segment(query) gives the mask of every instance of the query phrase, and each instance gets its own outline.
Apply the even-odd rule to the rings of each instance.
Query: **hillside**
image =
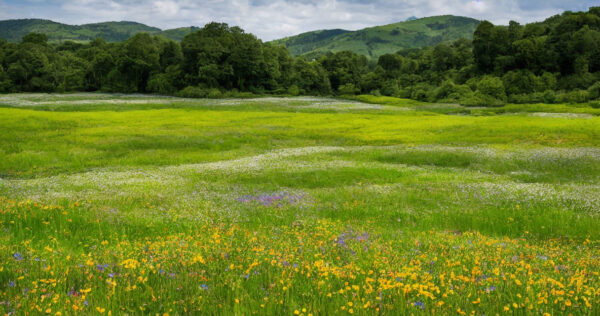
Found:
[[[123,41],[136,34],[141,32],[145,32],[158,35],[162,35],[173,40],[181,40],[184,36],[197,29],[196,27],[186,27],[163,31],[158,28],[148,26],[140,23],[124,21],[122,22],[108,22],[80,25],[68,25],[48,20],[36,19],[21,19],[17,20],[10,20],[0,21],[0,37],[10,42],[19,42],[23,36],[31,32],[47,34],[50,42],[62,42],[67,40],[85,42],[101,37],[108,42],[116,42]]]
[[[453,41],[460,38],[471,39],[474,31],[480,21],[470,18],[447,15],[415,19],[410,19],[406,21],[387,25],[368,28],[356,31],[334,30],[323,30],[305,33],[299,35],[273,41],[272,43],[285,45],[293,55],[303,55],[316,56],[330,51],[335,52],[349,50],[373,58],[407,48],[416,48],[426,46],[432,46],[442,42]]]

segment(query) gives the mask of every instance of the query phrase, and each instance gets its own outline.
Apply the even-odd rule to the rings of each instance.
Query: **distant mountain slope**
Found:
[[[23,36],[32,32],[47,34],[50,42],[62,42],[68,40],[86,42],[101,37],[108,42],[116,42],[123,41],[138,33],[143,32],[159,35],[175,40],[181,40],[184,36],[197,29],[196,27],[187,27],[163,31],[161,29],[134,22],[108,22],[80,25],[68,25],[48,20],[36,19],[21,19],[17,20],[10,20],[0,21],[0,37],[11,42],[19,42]]]
[[[436,45],[441,42],[452,41],[461,38],[471,39],[476,28],[481,21],[470,18],[447,15],[415,19],[410,19],[406,21],[387,25],[368,28],[356,31],[332,30],[324,30],[305,33],[295,36],[273,41],[273,43],[285,45],[293,55],[317,56],[328,52],[335,52],[347,50],[373,58],[402,49]]]

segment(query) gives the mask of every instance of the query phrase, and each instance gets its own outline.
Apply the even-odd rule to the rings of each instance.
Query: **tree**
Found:
[[[360,86],[360,81],[361,77],[367,70],[367,61],[366,56],[358,55],[350,51],[344,51],[332,54],[329,54],[321,59],[320,62],[323,67],[327,72],[332,89],[335,91],[341,86],[345,84],[347,89],[349,83],[354,87]]]
[[[488,21],[482,21],[478,26],[474,34],[473,45],[473,52],[476,64],[481,71],[487,73],[491,72],[494,68],[494,61],[497,54],[495,46],[492,36],[494,25]]]

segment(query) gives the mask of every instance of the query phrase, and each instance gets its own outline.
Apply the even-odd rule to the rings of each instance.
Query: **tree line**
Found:
[[[472,41],[464,39],[419,49],[406,49],[371,60],[349,51],[330,53],[315,59],[291,56],[285,47],[263,42],[239,28],[220,23],[211,23],[184,38],[180,43],[142,32],[121,43],[106,43],[102,38],[86,43],[68,42],[50,45],[46,35],[33,33],[24,36],[20,43],[8,43],[0,39],[0,92],[46,92],[101,91],[125,93],[151,93],[189,97],[218,97],[251,94],[312,95],[341,95],[368,94],[392,96],[435,102],[452,102],[472,106],[497,106],[507,103],[526,103],[585,102],[600,98],[600,7],[595,7],[586,12],[566,12],[543,21],[524,25],[511,21],[508,26],[496,26],[484,20],[476,29]]]

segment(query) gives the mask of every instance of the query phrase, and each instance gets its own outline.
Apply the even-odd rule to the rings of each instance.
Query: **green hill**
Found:
[[[416,19],[412,19],[402,22],[387,25],[368,28],[356,31],[334,30],[323,30],[305,33],[299,35],[273,41],[272,43],[285,45],[293,55],[317,56],[329,52],[335,52],[348,50],[374,58],[387,53],[392,53],[402,49],[436,45],[437,43],[453,41],[460,38],[471,39],[476,28],[480,21],[471,18],[446,15]]]
[[[108,22],[80,25],[68,25],[48,20],[36,19],[20,19],[16,20],[10,20],[0,21],[0,37],[11,42],[19,42],[24,35],[33,32],[46,34],[49,38],[49,42],[55,43],[69,40],[71,41],[86,42],[101,37],[108,42],[116,42],[123,41],[138,33],[143,32],[159,35],[175,40],[181,40],[184,36],[197,29],[196,27],[186,27],[162,31],[161,29],[134,22]]]

